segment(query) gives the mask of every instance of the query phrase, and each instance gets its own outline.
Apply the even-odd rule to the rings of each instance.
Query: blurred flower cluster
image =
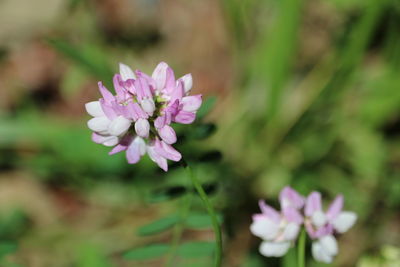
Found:
[[[120,73],[114,75],[113,82],[116,95],[114,95],[99,81],[99,89],[102,96],[99,100],[87,103],[86,110],[93,118],[88,121],[88,127],[93,131],[92,140],[97,143],[114,148],[108,154],[114,154],[125,150],[128,163],[133,164],[137,163],[143,155],[147,153],[151,159],[161,167],[164,171],[168,170],[167,160],[177,161],[181,160],[181,154],[171,146],[177,142],[177,136],[170,123],[190,124],[195,120],[197,111],[202,104],[202,95],[188,96],[192,86],[192,77],[189,73],[176,80],[173,70],[165,63],[161,61],[150,76],[138,70],[134,71],[126,65],[120,63]]]
[[[355,222],[357,218],[355,212],[343,211],[343,196],[338,195],[329,207],[326,212],[322,209],[321,196],[320,192],[313,192],[306,198],[302,196],[293,189],[289,187],[285,187],[280,193],[279,200],[281,207],[281,213],[269,206],[263,201],[258,202],[262,213],[253,215],[253,222],[250,227],[251,232],[255,235],[263,239],[259,249],[261,254],[265,256],[270,256],[279,257],[284,255],[290,247],[292,242],[295,241],[303,224],[312,242],[312,255],[318,261],[326,263],[331,263],[334,257],[338,252],[338,246],[334,234],[345,233]]]

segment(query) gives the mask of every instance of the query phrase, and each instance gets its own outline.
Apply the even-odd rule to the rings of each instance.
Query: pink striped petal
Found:
[[[140,138],[136,137],[127,148],[126,153],[127,160],[129,164],[134,164],[138,162],[143,154],[144,154],[145,146],[145,144],[142,138]]]
[[[181,154],[170,145],[164,142],[157,140],[156,139],[155,145],[154,147],[156,152],[163,157],[165,157],[165,158],[173,161],[177,161],[181,160],[182,157]]]
[[[183,87],[183,82],[181,81],[173,88],[175,89],[171,90],[170,95],[171,99],[170,100],[171,102],[175,102],[176,100],[180,101],[182,98],[184,94]]]
[[[265,201],[261,200],[259,202],[259,206],[263,214],[265,214],[268,218],[276,223],[279,223],[280,221],[280,214],[273,208],[265,203]]]
[[[157,91],[161,91],[165,86],[166,82],[166,76],[168,65],[168,64],[164,62],[160,62],[157,66],[153,72],[152,77],[155,81],[156,85],[156,89]]]
[[[327,212],[326,215],[328,220],[330,221],[335,219],[339,214],[342,210],[343,206],[343,197],[342,195],[338,195],[329,207]]]
[[[112,107],[112,102],[107,103],[104,99],[100,99],[99,101],[102,109],[104,113],[107,117],[108,119],[112,120],[116,118],[117,117],[117,113],[116,112]]]
[[[168,171],[168,166],[166,158],[163,157],[155,151],[155,149],[154,145],[150,146],[147,146],[147,152],[150,158],[153,162],[157,163],[158,166],[166,172]]]
[[[145,138],[149,137],[150,125],[147,119],[143,119],[141,118],[137,120],[134,127],[135,127],[135,130],[138,136]]]
[[[192,124],[196,117],[195,113],[185,111],[181,110],[175,116],[173,120],[176,122],[184,124]]]
[[[171,94],[174,90],[176,86],[175,76],[173,71],[172,68],[168,67],[167,66],[166,73],[165,90],[167,93]],[[183,91],[183,88],[182,89]]]
[[[119,144],[117,145],[107,154],[112,155],[118,153],[122,151],[123,151],[127,150],[127,146],[126,146]]]
[[[98,82],[98,86],[101,94],[102,95],[104,100],[106,103],[110,103],[111,101],[115,100],[115,98],[108,89],[104,86],[103,86],[102,82]]]
[[[160,116],[155,119],[154,124],[157,129],[159,129],[165,126],[166,124],[166,115],[162,115],[164,116]]]
[[[280,193],[279,198],[282,209],[283,208],[291,206],[297,209],[299,209],[303,207],[305,200],[304,202],[304,197],[303,197],[296,191],[290,187],[289,186],[285,186]]]
[[[282,212],[287,221],[296,223],[297,224],[302,224],[303,220],[303,217],[297,209],[293,207],[290,206],[288,207],[283,208]]]
[[[200,107],[202,103],[202,95],[195,95],[191,96],[186,96],[181,99],[182,109],[185,111],[192,112],[196,112]]]
[[[173,128],[168,125],[165,125],[165,126],[158,130],[158,132],[163,141],[168,144],[174,144],[177,140],[176,134]]]
[[[312,216],[312,214],[316,211],[322,210],[321,196],[322,195],[318,192],[313,191],[307,198],[305,208],[305,215],[308,216]]]
[[[183,81],[184,87],[184,93],[186,94],[190,93],[189,92],[192,88],[193,83],[192,76],[191,74],[187,74],[177,80],[179,81]]]
[[[136,77],[131,68],[128,66],[122,63],[119,63],[119,68],[121,77],[123,81],[126,81],[130,79],[136,79]]]
[[[113,78],[113,82],[114,88],[118,97],[123,98],[125,97],[125,89],[123,87],[122,83],[122,79],[120,75],[121,74],[115,74]]]
[[[104,136],[101,135],[94,132],[93,132],[91,136],[92,141],[98,144],[101,144],[104,140]]]

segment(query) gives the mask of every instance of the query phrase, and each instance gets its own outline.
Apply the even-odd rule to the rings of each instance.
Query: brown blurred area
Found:
[[[44,40],[50,36],[65,35],[78,42],[91,41],[91,35],[103,37],[104,46],[113,50],[117,47],[122,47],[123,52],[116,56],[118,61],[129,63],[135,69],[147,64],[149,72],[160,60],[179,67],[177,73],[183,74],[190,71],[195,78],[195,90],[207,94],[217,94],[224,95],[232,79],[232,60],[229,48],[229,38],[226,33],[222,15],[217,1],[143,1],[116,0],[88,1],[92,14],[79,14],[85,11],[76,10],[76,14],[64,14],[69,1],[52,1],[40,0],[35,3],[41,10],[40,21],[35,8],[27,8],[34,2],[19,0],[17,1],[2,1],[2,23],[15,24],[13,28],[4,27],[0,32],[1,48],[3,52],[0,75],[1,93],[1,108],[10,108],[16,105],[22,96],[37,92],[53,99],[46,104],[59,107],[59,112],[71,111],[73,115],[77,115],[76,111],[86,101],[93,98],[97,93],[90,84],[96,84],[93,80],[81,83],[82,88],[76,88],[77,95],[64,99],[60,92],[61,83],[70,68],[70,63],[57,53]],[[81,28],[75,26],[74,20],[82,18],[92,20]],[[18,7],[25,6],[23,15],[18,13]],[[16,23],[21,20],[31,20],[31,23]],[[93,90],[93,94],[83,96],[78,94],[86,94]],[[16,88],[10,91],[5,88]]]

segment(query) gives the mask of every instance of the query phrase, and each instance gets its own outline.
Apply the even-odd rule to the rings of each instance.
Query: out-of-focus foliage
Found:
[[[257,252],[260,241],[250,235],[248,228],[259,197],[273,201],[282,187],[289,184],[304,194],[317,189],[332,198],[341,192],[345,197],[345,208],[359,213],[359,219],[354,229],[339,239],[340,252],[334,266],[391,266],[400,245],[399,217],[400,200],[400,3],[395,0],[306,0],[219,0],[190,1],[180,0],[108,0],[100,1],[78,0],[38,1],[18,0],[0,0],[0,21],[4,26],[0,33],[0,266],[55,266],[159,266],[166,262],[174,262],[176,266],[209,266],[213,255],[211,223],[188,178],[178,163],[171,165],[169,173],[163,173],[148,158],[137,165],[128,165],[123,154],[108,156],[109,149],[91,142],[83,104],[99,98],[96,81],[101,80],[111,89],[112,76],[120,61],[150,73],[159,61],[166,61],[180,74],[191,72],[194,78],[194,92],[204,94],[204,102],[196,123],[187,127],[176,127],[179,137],[178,148],[193,167],[219,213],[224,231],[224,261],[227,266],[293,266],[294,250],[283,259],[266,259]],[[309,257],[308,266],[319,266]],[[188,213],[180,211],[187,203]]]

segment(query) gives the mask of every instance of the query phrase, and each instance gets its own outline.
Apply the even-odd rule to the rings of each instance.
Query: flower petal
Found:
[[[174,130],[171,126],[167,125],[166,125],[160,129],[158,129],[158,132],[163,141],[168,144],[174,144],[177,140],[176,134]]]
[[[176,100],[181,101],[182,98],[184,94],[183,87],[183,83],[181,80],[175,87],[175,84],[173,90],[172,88],[169,94],[170,94],[170,102],[175,102]]]
[[[265,215],[270,219],[276,223],[279,223],[280,221],[280,214],[273,208],[265,203],[265,201],[261,200],[260,199],[258,203],[260,208],[260,209],[264,215]]]
[[[138,136],[146,138],[149,136],[150,126],[150,125],[147,119],[143,119],[141,118],[137,120],[135,124],[135,130]]]
[[[130,67],[122,63],[119,63],[119,68],[121,77],[123,81],[125,81],[131,79],[136,79],[136,77],[134,73]]]
[[[333,226],[331,224],[327,224],[324,226],[319,228],[315,231],[313,239],[314,238],[319,238],[328,235],[332,235],[334,231],[333,230]]]
[[[117,113],[116,112],[113,108],[112,105],[113,107],[114,100],[108,103],[103,99],[100,99],[99,101],[102,109],[104,113],[107,117],[108,119],[112,120],[116,118],[117,117]]]
[[[143,110],[151,116],[152,116],[155,109],[156,109],[155,104],[153,100],[154,99],[148,98],[147,99],[143,99],[140,104]]]
[[[140,159],[141,157],[140,148],[138,144],[139,143],[134,142],[133,141],[127,149],[126,152],[126,157],[129,164],[133,164],[137,163]]]
[[[134,81],[134,86],[136,90],[137,97],[141,100],[145,98],[152,98],[152,94],[148,83],[147,80],[142,77],[140,77]]]
[[[192,76],[191,74],[187,74],[182,77],[178,79],[178,81],[182,80],[183,82],[184,87],[184,91],[185,95],[189,93],[189,92],[192,88],[193,83]]]
[[[157,91],[161,91],[165,86],[166,80],[166,71],[168,67],[168,64],[164,62],[160,62],[157,66],[153,72],[152,77],[155,80],[156,84],[156,89]]]
[[[288,224],[287,225],[284,230],[283,235],[285,240],[294,240],[296,239],[299,232],[300,228],[299,224],[292,222]]]
[[[118,136],[122,135],[124,133],[128,130],[131,125],[131,121],[128,119],[122,116],[119,116],[111,122],[108,128],[108,130],[111,135]]]
[[[123,151],[127,150],[128,146],[131,144],[132,140],[133,139],[131,135],[125,135],[119,142],[119,144],[114,147],[109,153],[109,155],[112,155],[120,152]]]
[[[162,116],[160,116],[156,118],[154,122],[154,126],[158,129],[159,129],[165,126],[166,124],[166,116],[164,115]]]
[[[123,151],[127,150],[128,147],[120,144],[118,144],[107,154],[111,155],[116,154]]]
[[[286,254],[290,247],[290,242],[269,242],[263,241],[265,242],[262,242],[259,248],[259,252],[263,255],[269,257],[280,257]]]
[[[103,134],[107,134],[108,132],[108,127],[111,122],[107,117],[103,116],[104,117],[95,117],[89,120],[87,124],[90,130]]]
[[[105,116],[105,115],[102,109],[101,105],[99,101],[93,101],[85,104],[85,107],[88,114],[94,117],[100,117]]]
[[[108,146],[113,146],[117,144],[118,142],[118,138],[114,136],[106,135],[101,135],[97,133],[92,133],[92,141],[98,144],[102,144]]]
[[[150,145],[152,146],[147,146],[147,152],[150,158],[153,162],[157,163],[160,168],[167,172],[168,170],[168,166],[166,158],[165,158],[158,154],[155,150],[154,145]]]
[[[196,117],[196,114],[194,113],[181,110],[175,115],[174,120],[175,122],[185,124],[192,124]]]
[[[319,241],[324,251],[328,252],[326,253],[333,256],[337,254],[338,252],[338,247],[337,242],[333,235],[327,235],[320,238]]]
[[[301,224],[303,221],[303,217],[298,210],[293,207],[289,206],[290,207],[283,208],[282,212],[284,216],[287,221],[292,222],[299,224]]]
[[[314,212],[311,217],[312,222],[316,227],[320,227],[326,224],[327,223],[327,219],[325,215],[321,210],[318,210]]]
[[[297,209],[301,209],[303,207],[305,200],[304,202],[304,197],[303,197],[296,191],[290,187],[289,186],[285,186],[287,187],[283,188],[279,195],[280,204],[282,208],[289,207],[287,206],[292,206]]]
[[[124,99],[125,97],[125,92],[126,92],[122,84],[122,79],[120,75],[121,74],[115,74],[113,77],[113,82],[114,88],[118,97],[121,99]]]
[[[312,254],[315,260],[320,262],[327,263],[331,263],[333,260],[333,256],[327,253],[323,248],[319,241],[316,241],[312,243]]]
[[[165,85],[164,87],[166,92],[170,94],[172,94],[175,89],[176,89],[176,85],[175,76],[173,70],[168,66],[166,70],[166,76]],[[182,95],[183,93],[183,84],[182,86]]]
[[[272,240],[276,238],[279,233],[279,224],[276,223],[264,215],[265,216],[258,216],[253,222],[250,226],[250,230],[252,234],[265,240]]]
[[[109,136],[109,138],[108,136],[106,140],[103,141],[105,142],[101,143],[106,146],[111,147],[117,145],[119,141],[118,137],[114,136]]]
[[[353,212],[347,211],[343,211],[345,212],[340,212],[336,219],[333,221],[333,225],[336,231],[340,233],[343,233],[347,231],[353,226],[357,219],[357,215]]]
[[[321,194],[318,192],[313,191],[308,197],[307,197],[305,209],[305,215],[307,216],[311,216],[315,211],[320,210],[322,209],[321,198]]]
[[[182,98],[181,102],[183,106],[182,107],[183,110],[185,111],[192,112],[196,112],[200,107],[202,103],[202,95],[194,95],[192,96],[186,96]]]
[[[334,219],[338,216],[341,211],[343,207],[343,197],[342,195],[338,195],[332,203],[328,209],[328,210],[326,214],[329,221],[330,219],[330,221]]]
[[[103,98],[104,99],[106,103],[110,103],[111,101],[115,100],[115,98],[111,93],[102,83],[103,82],[98,82],[98,86],[101,94],[102,94]]]
[[[174,161],[178,162],[177,161],[181,160],[182,157],[179,151],[175,150],[171,145],[167,144],[164,142],[157,139],[155,142],[155,151],[160,155],[165,158]]]

